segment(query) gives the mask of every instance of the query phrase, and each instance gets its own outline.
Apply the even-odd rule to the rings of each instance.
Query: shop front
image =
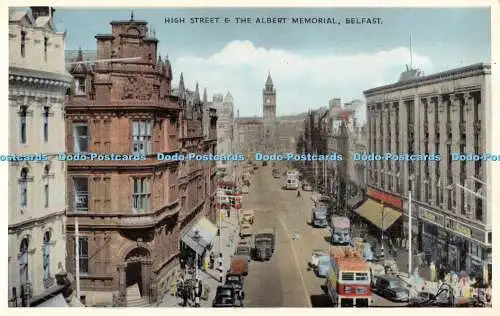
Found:
[[[389,194],[370,188],[367,191],[368,198],[353,211],[363,219],[369,222],[379,230],[384,231],[390,231],[390,236],[395,238],[402,233],[402,229],[399,219],[402,217],[402,203],[401,199]]]
[[[188,267],[193,267],[195,263],[200,267],[202,266],[203,258],[207,250],[211,249],[213,241],[218,231],[217,227],[205,217],[203,217],[191,228],[182,236],[180,248],[181,250],[181,258],[184,266],[181,265],[181,268]]]
[[[489,232],[471,226],[467,224],[451,218],[447,218],[445,224],[446,229],[450,232],[449,245],[449,250],[448,263],[451,269],[458,271],[467,271],[469,275],[487,282],[491,277],[488,267],[489,262],[488,255],[491,259],[491,246],[488,241]]]
[[[447,253],[446,249],[448,237],[444,228],[445,218],[443,215],[420,206],[418,209],[418,216],[420,225],[421,237],[420,241],[422,250],[425,254],[427,261],[433,262],[438,266],[447,263]]]

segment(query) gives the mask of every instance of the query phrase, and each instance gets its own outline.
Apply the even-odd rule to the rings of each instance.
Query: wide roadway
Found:
[[[253,178],[249,193],[244,199],[243,209],[255,209],[256,218],[254,224],[254,232],[264,228],[272,228],[276,230],[277,240],[276,251],[270,261],[264,262],[251,262],[249,266],[249,274],[245,281],[245,307],[331,307],[329,300],[323,289],[325,280],[314,275],[313,271],[308,271],[308,264],[313,249],[323,249],[328,250],[328,229],[320,229],[311,227],[310,222],[312,203],[310,192],[301,191],[301,197],[297,197],[296,191],[283,189],[284,178],[274,179],[271,172],[272,167],[259,167]],[[374,296],[375,306],[393,306],[398,305],[380,297]]]

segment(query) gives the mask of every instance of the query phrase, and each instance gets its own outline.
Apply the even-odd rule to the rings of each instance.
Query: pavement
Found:
[[[220,236],[216,236],[213,245],[213,251],[217,253],[221,252],[223,256],[223,266],[225,272],[230,268],[230,259],[234,252],[239,239],[238,234],[239,230],[238,225],[238,214],[236,210],[233,210],[230,217],[222,220]],[[213,270],[204,271],[200,270],[198,272],[204,288],[208,287],[210,290],[207,300],[200,299],[200,307],[211,307],[215,294],[217,286],[222,285],[219,281],[219,275],[217,271]],[[182,299],[167,293],[156,307],[181,307]]]

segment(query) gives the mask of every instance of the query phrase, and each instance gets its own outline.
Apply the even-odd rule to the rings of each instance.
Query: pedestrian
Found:
[[[299,198],[301,196],[300,189],[297,189],[297,198]]]
[[[197,276],[195,282],[194,287],[194,291],[195,307],[200,307],[200,299],[202,291],[202,284],[199,276]]]
[[[238,299],[239,297],[240,307],[244,307],[244,304],[245,294],[243,289],[242,288],[239,292]]]
[[[227,218],[230,218],[231,208],[230,207],[226,207],[226,212]]]
[[[184,282],[183,285],[181,293],[183,301],[183,304],[181,304],[185,307],[187,307],[189,295],[189,290],[186,284]]]
[[[209,258],[209,265],[210,269],[214,269],[215,257],[213,252],[211,252]]]

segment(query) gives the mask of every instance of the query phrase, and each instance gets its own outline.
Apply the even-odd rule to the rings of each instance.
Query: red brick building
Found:
[[[79,220],[79,257],[81,293],[88,306],[99,304],[132,305],[148,304],[160,298],[174,278],[178,268],[181,236],[199,218],[206,216],[214,220],[213,198],[216,188],[214,184],[215,165],[211,163],[181,162],[177,160],[159,161],[155,153],[172,154],[183,151],[208,153],[215,150],[216,139],[203,135],[203,124],[209,124],[208,130],[215,130],[216,116],[210,109],[204,109],[202,102],[196,102],[189,108],[184,93],[172,95],[172,70],[168,58],[162,60],[157,51],[158,40],[149,34],[146,21],[112,21],[112,34],[96,35],[97,47],[96,62],[72,63],[70,72],[76,80],[66,107],[67,147],[68,153],[95,153],[125,155],[140,160],[82,160],[68,162],[68,245],[67,270],[75,273],[75,218]],[[79,52],[76,62],[85,60],[84,54]],[[205,121],[198,111],[210,113]]]

